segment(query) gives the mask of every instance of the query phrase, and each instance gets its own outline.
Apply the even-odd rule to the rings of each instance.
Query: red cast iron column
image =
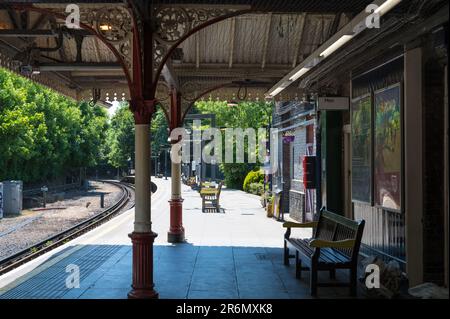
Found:
[[[158,293],[154,290],[153,275],[153,244],[157,234],[152,231],[151,226],[150,174],[150,128],[151,116],[154,111],[155,100],[131,100],[130,107],[135,117],[135,146],[136,150],[135,179],[135,194],[136,200],[134,230],[129,236],[132,242],[132,253],[133,257],[132,274],[132,289],[128,294],[128,298],[136,298],[143,299],[158,298]]]
[[[134,115],[135,123],[135,213],[134,231],[131,235],[133,260],[132,269],[132,289],[128,294],[128,298],[139,299],[159,298],[154,288],[153,275],[153,244],[157,234],[152,231],[151,222],[150,169],[151,161],[150,138],[150,129],[151,117],[155,110],[155,87],[153,83],[153,30],[151,22],[147,19],[142,19],[142,25],[141,34],[137,25],[136,19],[133,19],[133,82],[130,88],[131,95],[130,108]],[[134,8],[134,14],[138,14],[139,8]]]

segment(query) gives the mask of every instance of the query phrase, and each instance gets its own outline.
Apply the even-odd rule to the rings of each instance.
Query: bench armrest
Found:
[[[318,239],[315,239],[310,242],[310,246],[312,247],[321,248],[353,248],[355,244],[355,240],[351,239],[336,241],[330,241]]]
[[[286,228],[312,228],[317,227],[317,222],[298,223],[292,222],[285,222],[284,224],[283,222],[283,227]]]

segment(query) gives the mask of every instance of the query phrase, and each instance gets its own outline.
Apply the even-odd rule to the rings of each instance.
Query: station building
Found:
[[[346,44],[324,60],[319,49],[309,57],[320,61],[295,83],[299,95],[309,97],[276,104],[272,126],[279,129],[279,169],[274,178],[273,191],[280,194],[282,210],[296,220],[305,221],[314,217],[321,206],[348,217],[366,220],[362,251],[364,255],[377,256],[387,261],[395,260],[407,274],[410,286],[425,282],[448,285],[448,149],[448,4],[428,4],[409,12],[407,18],[401,19],[395,14],[381,22],[378,29],[371,29],[348,40]],[[314,195],[304,187],[303,158],[307,155],[315,156],[314,178],[316,182]],[[305,62],[279,82],[279,86],[290,85],[289,78],[308,66]],[[345,27],[335,35],[334,42],[347,41]],[[308,216],[311,206],[315,206],[312,215]]]
[[[411,287],[426,281],[448,285],[448,175],[448,1],[399,0],[291,1],[244,0],[240,1],[166,1],[122,0],[96,1],[79,0],[81,25],[75,30],[65,28],[67,0],[17,0],[0,2],[0,65],[22,74],[77,100],[85,99],[96,102],[111,94],[128,101],[135,120],[135,142],[136,200],[134,229],[130,236],[133,248],[133,282],[129,298],[153,298],[159,296],[153,284],[153,242],[157,235],[152,230],[150,189],[151,159],[149,129],[156,107],[162,107],[171,130],[181,126],[193,103],[211,91],[220,91],[222,98],[228,99],[244,86],[248,96],[273,99],[276,103],[273,126],[280,129],[279,170],[273,178],[274,191],[281,191],[281,207],[298,221],[314,219],[320,206],[354,219],[366,219],[363,241],[365,253],[397,261],[408,275]],[[181,165],[171,162],[172,185],[169,208],[170,225],[166,235],[169,242],[183,242],[185,230],[182,222]],[[368,23],[367,5],[376,4],[382,19]],[[315,156],[314,170],[305,171],[302,159],[306,156]],[[304,188],[306,175],[315,188]]]

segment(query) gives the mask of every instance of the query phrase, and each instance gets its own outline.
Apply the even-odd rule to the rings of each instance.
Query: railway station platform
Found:
[[[201,199],[198,193],[183,185],[182,191],[186,234],[186,243],[168,244],[165,237],[169,224],[167,204],[170,194],[170,180],[154,179],[159,191],[152,196],[152,221],[154,230],[159,234],[154,245],[154,274],[155,288],[161,298],[186,299],[249,299],[298,299],[311,298],[309,292],[309,275],[306,271],[301,280],[296,280],[294,266],[287,267],[283,265],[282,250],[284,230],[281,223],[267,217],[259,202],[259,197],[239,191],[224,189],[221,198],[223,213],[201,213]],[[132,248],[128,235],[133,229],[134,210],[130,210],[95,229],[40,257],[0,277],[0,299],[32,298],[37,299],[126,299],[132,282]],[[344,288],[319,288],[319,298],[347,298],[348,290]],[[79,287],[67,288],[66,282],[73,271],[75,265],[79,270]],[[301,235],[307,237],[311,235],[309,230],[302,230]],[[338,272],[337,280],[346,275]]]

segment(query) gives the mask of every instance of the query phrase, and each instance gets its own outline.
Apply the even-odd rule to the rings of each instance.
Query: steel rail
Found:
[[[130,189],[134,189],[134,185],[122,182],[104,181],[105,183],[109,183],[117,186],[123,190],[120,198],[117,202],[100,213],[69,228],[47,238],[35,244],[12,255],[0,260],[0,275],[4,274],[45,253],[59,246],[64,244],[73,239],[102,224],[117,215],[129,202],[133,193]],[[130,208],[135,206],[133,204]]]

